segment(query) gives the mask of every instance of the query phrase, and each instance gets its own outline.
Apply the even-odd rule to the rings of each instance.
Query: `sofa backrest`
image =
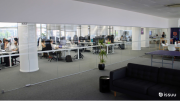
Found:
[[[158,83],[162,83],[171,85],[178,86],[180,87],[180,70],[166,68],[160,67],[162,68],[159,68]]]
[[[158,74],[158,70],[159,68],[158,67],[154,67],[150,66],[142,65],[137,64],[129,63],[127,67],[127,69],[126,76],[130,77],[135,78],[146,80],[154,82],[157,82]]]

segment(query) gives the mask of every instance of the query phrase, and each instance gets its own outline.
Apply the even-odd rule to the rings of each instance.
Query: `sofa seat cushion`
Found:
[[[151,96],[159,98],[161,98],[160,97],[159,93],[160,93],[164,95],[161,97],[163,99],[180,99],[180,88],[177,86],[173,86],[165,84],[158,84],[156,85],[155,85],[149,88],[148,91],[148,95]],[[169,94],[167,93],[172,94],[176,94],[176,97],[166,97],[169,96],[165,94]]]
[[[120,79],[118,79],[113,81],[113,85],[117,87],[123,88],[128,90],[133,91],[138,93],[147,94],[147,89],[156,84],[156,83],[149,81],[139,79],[127,77]]]

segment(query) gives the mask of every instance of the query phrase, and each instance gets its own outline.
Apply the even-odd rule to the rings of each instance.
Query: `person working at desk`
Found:
[[[59,49],[59,47],[57,47],[57,46],[53,44],[53,40],[50,40],[50,45],[51,43],[52,50]],[[58,56],[61,61],[61,55],[62,55],[61,51],[57,51]]]
[[[111,44],[111,41],[108,37],[107,43],[106,41],[107,44]]]
[[[120,40],[123,40],[123,36],[122,34]]]
[[[106,43],[107,44],[111,44],[111,41],[109,37]],[[112,49],[112,47],[108,47],[108,50]],[[106,49],[107,52],[107,46],[105,47]]]
[[[42,47],[42,51],[46,50],[45,47],[46,49],[46,45],[45,40],[42,40],[41,43]],[[43,53],[43,57],[47,57],[47,53]]]
[[[11,45],[11,50],[14,51],[19,51],[19,47],[17,41],[14,41],[14,43],[15,44]]]
[[[12,52],[13,51],[19,51],[19,47],[16,40],[15,42],[14,40],[14,44],[10,45],[12,46],[9,45],[8,47],[9,42],[8,44],[8,40],[6,40],[5,43],[6,48],[5,49],[9,48],[9,51],[11,47]],[[4,60],[5,64],[6,62],[5,66],[9,66],[9,57],[5,57]],[[12,56],[12,58],[19,57],[17,56]],[[14,65],[12,61],[12,67]]]
[[[45,48],[46,46],[45,40],[42,40],[42,44],[41,42],[42,46],[42,48]]]
[[[6,41],[5,39],[4,50],[9,50],[10,46],[10,44],[7,39]]]

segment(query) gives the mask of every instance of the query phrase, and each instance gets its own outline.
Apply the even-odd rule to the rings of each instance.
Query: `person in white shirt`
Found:
[[[53,44],[53,40],[50,40],[50,45],[51,43],[52,50],[59,49],[59,47],[57,47],[57,46]],[[62,54],[61,51],[57,51],[57,52],[59,59],[60,61],[61,59]]]
[[[14,51],[19,51],[19,47],[17,41],[14,41],[14,44],[11,45],[11,50]]]
[[[4,47],[5,51],[7,49],[9,49],[10,45],[11,44],[7,41],[9,40],[5,40],[5,44]]]

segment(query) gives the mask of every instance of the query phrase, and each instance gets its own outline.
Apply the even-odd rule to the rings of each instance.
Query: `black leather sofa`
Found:
[[[140,99],[152,100],[154,99],[158,100],[160,99],[165,100],[163,99],[172,100],[180,100],[180,70],[171,69],[167,68],[160,68],[151,66],[147,66],[143,65],[129,63],[126,67],[121,68],[110,72],[110,88],[113,92],[114,90],[115,97],[117,92],[123,93]]]

